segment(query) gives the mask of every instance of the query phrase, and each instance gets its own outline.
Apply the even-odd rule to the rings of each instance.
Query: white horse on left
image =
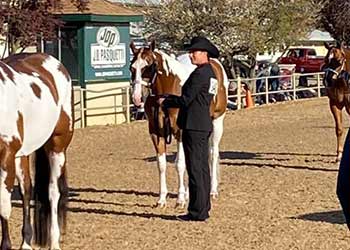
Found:
[[[159,181],[160,185],[158,205],[162,207],[166,205],[166,199],[168,192],[166,181],[166,143],[171,133],[177,141],[177,153],[175,163],[178,175],[178,191],[177,206],[184,207],[186,202],[187,194],[184,182],[184,174],[186,169],[184,155],[183,147],[181,139],[181,131],[176,124],[178,109],[171,108],[164,112],[159,106],[157,102],[158,97],[165,94],[181,95],[181,87],[195,68],[188,60],[188,55],[183,55],[177,60],[162,51],[155,49],[154,41],[149,47],[143,48],[136,48],[132,42],[130,45],[134,55],[130,68],[132,75],[133,97],[133,101],[136,106],[140,105],[142,99],[147,96],[144,106],[148,121],[150,135],[157,154],[157,163],[159,171]],[[211,110],[213,119],[213,131],[210,140],[210,151],[211,185],[211,193],[212,197],[218,197],[219,147],[220,142],[223,132],[223,124],[227,103],[227,91],[229,82],[223,67],[218,60],[212,59],[210,62],[218,79],[218,84],[217,93],[213,99]]]
[[[73,106],[71,78],[64,66],[57,59],[45,54],[39,53],[35,54],[23,54],[12,56],[0,62],[0,196],[0,216],[2,229],[1,250],[12,249],[9,230],[9,220],[11,213],[11,192],[13,191],[15,179],[17,178],[23,199],[22,249],[31,250],[33,232],[31,224],[30,202],[32,189],[30,174],[29,159],[29,154],[36,153],[35,162],[35,185],[34,189],[35,207],[34,227],[35,241],[39,246],[44,247],[49,244],[50,249],[61,249],[59,244],[61,232],[65,224],[68,196],[68,188],[66,180],[66,150],[72,138],[74,121],[72,110]]]

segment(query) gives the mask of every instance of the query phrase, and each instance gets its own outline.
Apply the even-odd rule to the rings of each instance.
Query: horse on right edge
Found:
[[[335,45],[331,45],[325,42],[325,46],[328,50],[328,51],[325,57],[325,62],[323,66],[323,71],[325,72],[323,80],[329,100],[329,104],[331,112],[335,121],[335,128],[337,139],[337,154],[336,161],[340,161],[343,151],[343,145],[342,141],[343,137],[342,111],[345,106],[346,113],[350,114],[350,90],[349,86],[350,82],[350,48],[345,48],[344,44],[338,43]]]

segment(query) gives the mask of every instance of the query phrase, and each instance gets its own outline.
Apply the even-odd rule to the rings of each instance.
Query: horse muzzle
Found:
[[[136,81],[135,80],[134,85],[132,96],[132,99],[135,106],[140,106],[142,101],[141,102],[142,96],[142,92],[141,81]]]

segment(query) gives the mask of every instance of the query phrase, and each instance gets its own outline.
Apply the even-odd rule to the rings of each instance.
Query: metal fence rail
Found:
[[[315,73],[309,73],[305,74],[295,73],[291,75],[268,76],[256,78],[242,78],[230,79],[229,91],[237,93],[228,96],[229,100],[233,100],[236,104],[238,110],[244,108],[242,101],[245,97],[245,92],[243,89],[242,85],[246,84],[250,86],[260,80],[264,83],[264,87],[265,91],[254,93],[252,94],[252,98],[262,96],[266,104],[270,103],[269,102],[269,97],[274,94],[284,94],[288,93],[292,95],[293,99],[297,99],[298,92],[304,91],[308,91],[313,90],[317,92],[316,96],[321,98],[321,90],[325,88],[322,82],[324,72],[319,72]],[[290,78],[291,88],[285,89],[275,90],[273,91],[269,90],[269,80],[272,79],[283,78]],[[308,81],[308,86],[300,86],[298,83],[300,77],[307,77]]]
[[[316,91],[316,97],[321,97],[321,91],[324,87],[322,81],[323,72],[317,72],[319,73],[303,74],[295,73],[291,75],[275,76],[270,76],[255,78],[244,78],[230,79],[230,92],[234,91],[236,94],[229,95],[228,97],[230,101],[235,103],[238,110],[244,108],[243,101],[245,99],[245,95],[242,84],[256,84],[259,80],[264,82],[265,91],[255,93],[251,94],[253,98],[262,98],[267,105],[270,101],[269,97],[274,94],[289,93],[296,100],[298,92],[303,91],[312,90]],[[74,89],[74,94],[79,96],[79,99],[74,102],[74,112],[80,116],[74,122],[80,122],[82,128],[86,127],[86,123],[88,116],[89,118],[88,111],[93,111],[110,109],[114,110],[113,115],[121,114],[125,116],[125,122],[130,123],[132,114],[131,113],[131,108],[135,106],[131,103],[130,96],[131,86],[126,86],[118,87],[101,90],[91,90],[75,86]],[[269,79],[281,78],[290,79],[291,88],[287,89],[273,91],[269,90]],[[104,97],[110,97],[114,98],[114,105],[104,105],[91,107],[87,107],[87,102]],[[307,77],[310,86],[301,86],[297,83],[300,77]],[[117,98],[123,98],[122,104],[117,104]],[[95,96],[87,98],[88,94],[98,94]],[[121,109],[123,111],[117,111]]]
[[[91,90],[79,87],[80,86],[74,86],[73,91],[74,89],[74,96],[78,93],[79,99],[75,101],[74,106],[74,110],[75,114],[79,114],[79,118],[75,119],[75,122],[81,122],[81,126],[82,128],[86,127],[87,111],[93,111],[100,110],[113,109],[115,115],[120,114],[125,114],[126,122],[130,124],[131,116],[130,111],[133,106],[130,101],[130,86],[126,86],[120,87],[110,88],[102,90]],[[110,97],[114,98],[114,105],[87,107],[87,102],[97,99],[101,98],[105,98]],[[117,104],[116,98],[124,97],[126,101],[121,104]],[[100,95],[93,97],[86,98],[88,93],[93,94],[100,94]],[[121,108],[122,112],[116,110]]]

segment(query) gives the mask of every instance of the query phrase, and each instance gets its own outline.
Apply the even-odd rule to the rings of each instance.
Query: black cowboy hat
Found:
[[[194,51],[199,50],[208,52],[209,57],[216,58],[218,58],[220,53],[219,52],[218,48],[213,44],[206,38],[205,37],[197,36],[198,37],[193,37],[190,44],[184,46],[186,51]]]

